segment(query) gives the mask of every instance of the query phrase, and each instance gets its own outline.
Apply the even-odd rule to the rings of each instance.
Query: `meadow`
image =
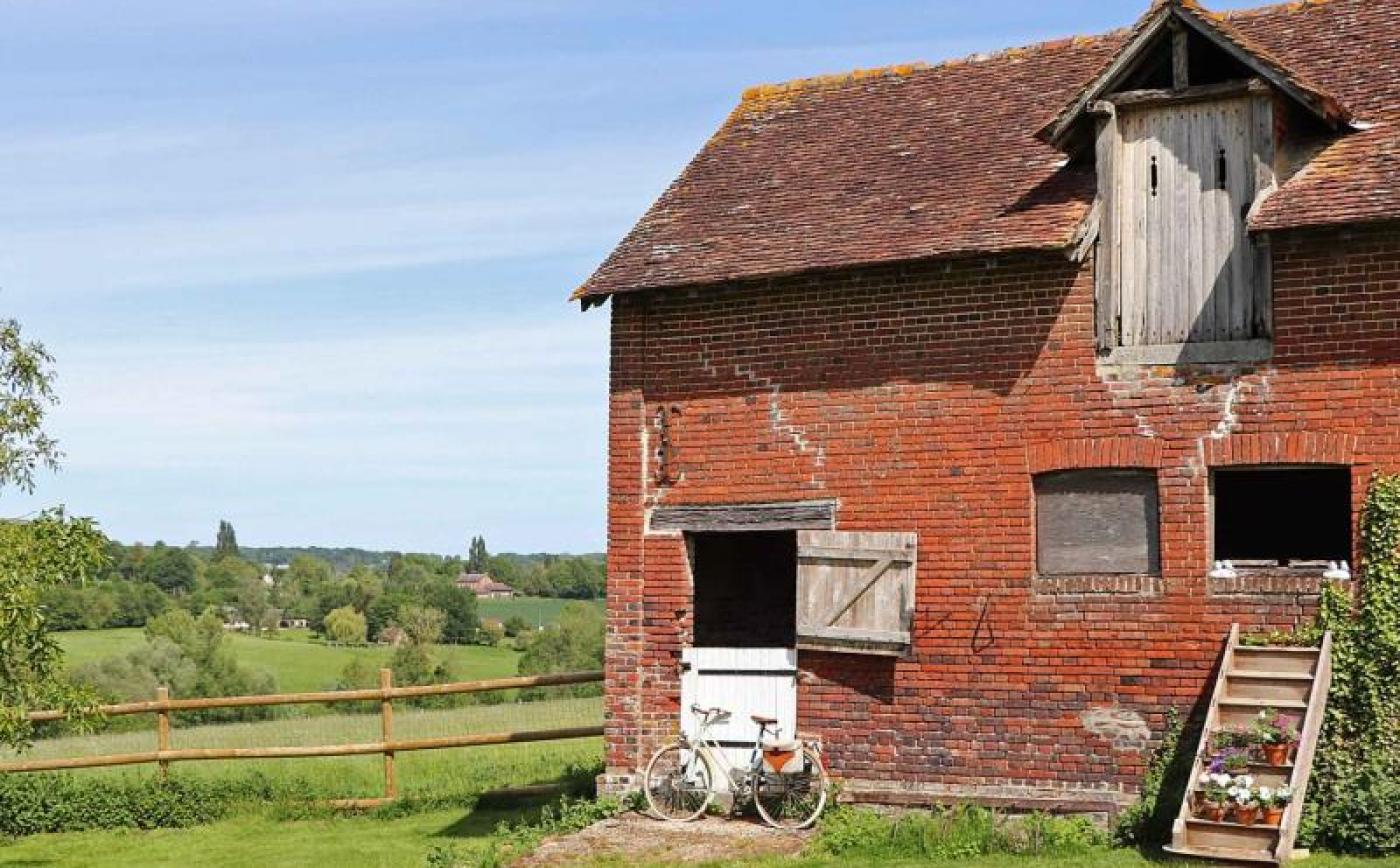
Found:
[[[226,640],[241,663],[271,673],[275,679],[278,691],[293,692],[333,689],[343,669],[353,660],[363,659],[375,667],[386,666],[393,652],[391,648],[378,646],[360,647],[332,646],[313,639],[304,631],[284,631],[273,637],[260,638],[237,633],[227,634]],[[70,668],[90,661],[123,654],[145,644],[141,628],[112,629],[68,632],[56,634]],[[457,676],[464,681],[516,675],[519,653],[508,647],[467,646],[445,645],[438,650],[453,662]]]
[[[481,618],[493,618],[505,621],[514,616],[521,617],[530,627],[539,627],[552,623],[557,620],[561,611],[570,603],[583,602],[600,608],[604,605],[602,600],[579,601],[555,598],[527,597],[516,597],[507,599],[482,599],[478,601],[478,612]]]
[[[601,758],[599,738],[411,752],[396,757],[400,792],[409,797],[438,798],[555,780],[571,765],[589,765]],[[172,715],[172,745],[174,749],[322,745],[375,742],[381,737],[377,703],[338,704],[321,714],[233,724],[182,726],[179,713]],[[591,726],[602,723],[602,700],[598,696],[439,709],[406,707],[396,702],[394,717],[395,738],[406,740],[452,735]],[[271,777],[292,776],[321,798],[357,798],[383,795],[382,757],[370,756],[256,760],[200,761],[174,764],[175,773],[190,777],[233,776],[258,773]],[[155,747],[155,717],[146,714],[140,718],[150,726],[122,731],[37,740],[23,759],[108,755],[149,751]],[[91,768],[74,773],[84,775],[154,775],[154,767]],[[0,752],[0,762],[19,758],[14,753]],[[367,714],[347,711],[357,705]]]

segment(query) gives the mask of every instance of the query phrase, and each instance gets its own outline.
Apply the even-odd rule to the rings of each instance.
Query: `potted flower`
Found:
[[[1244,748],[1232,747],[1218,751],[1212,758],[1207,769],[1212,773],[1223,773],[1233,775],[1243,774],[1249,771],[1250,759],[1248,752]]]
[[[1198,798],[1197,811],[1199,818],[1213,822],[1219,822],[1223,820],[1230,801],[1229,789],[1233,783],[1233,779],[1229,774],[1204,772],[1199,779],[1201,786]]]
[[[1252,778],[1245,776],[1237,779],[1234,786],[1230,787],[1227,791],[1232,803],[1232,818],[1235,822],[1245,826],[1254,826],[1258,821],[1261,810],[1259,802],[1259,793],[1254,789]]]
[[[1212,737],[1212,748],[1216,751],[1226,751],[1236,749],[1249,749],[1255,742],[1255,738],[1251,728],[1243,725],[1237,725],[1217,730]]]
[[[1259,793],[1262,812],[1262,822],[1267,825],[1277,826],[1281,824],[1285,808],[1291,803],[1292,797],[1291,788],[1285,785],[1271,790],[1261,787]]]
[[[1282,766],[1287,764],[1289,755],[1298,735],[1296,724],[1292,719],[1279,714],[1269,707],[1260,712],[1257,718],[1252,722],[1251,729],[1252,740],[1258,747],[1267,763],[1274,766]]]

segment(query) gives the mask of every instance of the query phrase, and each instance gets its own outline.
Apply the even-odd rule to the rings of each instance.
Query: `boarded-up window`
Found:
[[[797,627],[798,648],[802,648],[898,656],[909,648],[914,602],[917,535],[913,533],[802,531],[798,532]]]
[[[1160,569],[1157,490],[1155,474],[1149,471],[1127,470],[1088,470],[1043,474],[1034,479],[1038,573],[1051,575],[1156,574]]]

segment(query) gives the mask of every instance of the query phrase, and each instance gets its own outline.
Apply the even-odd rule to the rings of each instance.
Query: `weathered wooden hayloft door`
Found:
[[[1120,109],[1118,120],[1121,148],[1116,164],[1112,235],[1118,260],[1120,346],[1141,346],[1249,340],[1268,336],[1269,315],[1245,221],[1255,197],[1255,100],[1247,98]]]

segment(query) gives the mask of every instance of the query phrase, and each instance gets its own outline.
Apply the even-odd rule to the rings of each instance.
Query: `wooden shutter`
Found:
[[[1158,503],[1155,474],[1150,471],[1126,470],[1083,470],[1038,475],[1034,482],[1037,536],[1037,569],[1040,575],[1158,574],[1159,566]]]
[[[909,648],[914,602],[917,535],[913,533],[804,531],[798,532],[797,641],[800,648],[900,656]]]
[[[1256,194],[1256,152],[1266,143],[1256,141],[1258,102],[1249,97],[1160,107],[1122,108],[1118,117],[1122,148],[1114,160],[1110,238],[1117,248],[1111,276],[1118,282],[1118,335],[1122,346],[1149,346],[1246,341],[1269,336],[1268,283],[1246,229],[1247,214]]]

